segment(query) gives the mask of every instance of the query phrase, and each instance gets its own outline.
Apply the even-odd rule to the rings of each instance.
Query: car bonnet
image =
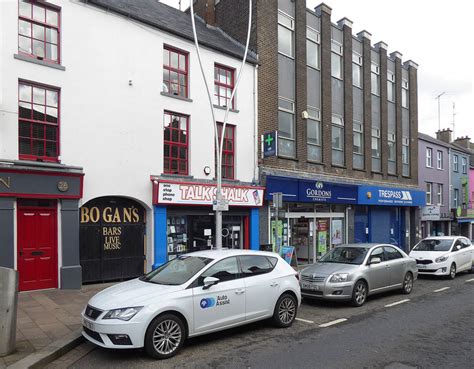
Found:
[[[302,272],[303,275],[308,275],[315,274],[325,276],[335,273],[349,273],[361,267],[358,265],[353,264],[333,263],[329,263],[319,262],[314,264],[309,267],[304,269]]]

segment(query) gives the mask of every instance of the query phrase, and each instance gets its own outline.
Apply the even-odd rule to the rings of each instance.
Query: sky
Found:
[[[325,0],[326,5],[332,8],[331,21],[336,24],[343,16],[353,21],[353,35],[365,29],[372,34],[372,45],[383,40],[388,46],[388,54],[397,50],[403,55],[402,62],[411,60],[418,64],[418,111],[419,131],[434,136],[440,124],[441,129],[449,128],[453,129],[453,117],[455,122],[454,137],[467,136],[474,142],[474,97],[472,91],[474,76],[472,44],[468,35],[472,35],[470,2],[465,0],[452,0],[448,2],[437,0],[399,0],[395,1],[379,0]],[[321,0],[307,0],[307,7],[311,9],[320,4]],[[178,8],[179,0],[161,0],[163,2]],[[189,5],[189,0],[181,0],[181,6],[184,11]],[[444,92],[440,99],[435,98]],[[438,100],[440,113],[438,115]]]

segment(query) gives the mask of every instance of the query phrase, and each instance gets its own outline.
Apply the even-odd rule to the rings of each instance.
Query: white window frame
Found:
[[[428,147],[426,149],[426,167],[428,168],[432,168],[433,166],[433,149]]]
[[[291,31],[292,35],[291,40],[291,51],[293,55],[289,55],[279,50],[278,51],[279,54],[287,56],[289,58],[294,59],[295,57],[295,25],[295,21],[293,17],[284,12],[280,10],[278,10],[278,26],[281,26]],[[287,18],[289,24],[288,24],[282,21]],[[277,48],[278,50],[278,46],[277,44]]]
[[[340,43],[332,39],[331,42],[331,76],[340,80],[343,80],[344,73],[343,50],[343,45]],[[334,72],[332,64],[332,54],[333,54],[337,55],[340,59],[340,66],[339,70],[340,76],[336,75],[334,75]]]
[[[380,67],[377,63],[371,62],[371,94],[378,96],[380,96]],[[372,75],[375,75],[376,77],[376,91],[374,91],[372,80]]]
[[[353,78],[353,86],[360,88],[363,88],[363,67],[362,69],[363,64],[363,60],[362,55],[356,52],[353,52],[352,57],[352,62],[353,64],[352,68],[354,69],[354,65],[356,65],[359,69],[360,70],[359,75],[360,77],[358,82],[360,83],[356,84]]]
[[[402,81],[402,107],[407,108],[409,108],[408,102],[409,98],[409,92],[408,94],[409,86],[408,81],[404,79]]]
[[[454,172],[458,172],[459,171],[458,160],[458,155],[454,154],[453,157],[453,170]]]
[[[453,196],[453,200],[454,208],[457,209],[459,205],[459,189],[455,188],[457,189],[454,189],[453,194],[454,194]]]
[[[311,42],[316,45],[317,51],[317,65],[316,67],[312,65],[308,64],[308,58],[306,61],[307,66],[317,70],[320,70],[321,60],[320,61],[321,56],[320,43],[320,35],[319,31],[318,31],[313,28],[307,25],[306,30],[306,37],[307,41]]]
[[[461,166],[462,172],[463,174],[467,174],[467,159],[465,157],[461,157]]]
[[[439,184],[438,182],[437,201],[437,205],[443,205],[443,184]]]
[[[387,100],[391,102],[395,102],[396,97],[395,82],[395,74],[387,70]],[[389,98],[389,93],[388,91],[392,91],[392,99]]]
[[[443,152],[441,150],[437,150],[437,169],[439,170],[443,170]]]
[[[432,205],[432,199],[433,183],[430,182],[426,182],[426,204],[428,205]]]

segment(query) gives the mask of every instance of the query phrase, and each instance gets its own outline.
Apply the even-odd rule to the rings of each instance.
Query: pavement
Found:
[[[12,354],[0,358],[0,368],[21,368],[40,367],[55,359],[82,342],[81,331],[81,311],[93,295],[111,285],[111,283],[105,284],[85,285],[79,290],[68,290],[54,289],[19,293],[18,302],[16,341],[16,349]]]

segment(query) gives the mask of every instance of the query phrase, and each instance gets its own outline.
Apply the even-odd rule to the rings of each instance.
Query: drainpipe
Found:
[[[253,89],[254,123],[254,183],[258,183],[259,179],[258,156],[258,93],[257,95],[258,87],[258,63],[254,70],[254,84]]]
[[[452,177],[451,166],[451,149],[449,146],[448,151],[448,170],[449,168],[448,177],[448,211],[451,211],[452,207],[452,186],[451,184],[452,180],[451,175]],[[451,236],[451,221],[450,219],[448,226],[448,235]]]

